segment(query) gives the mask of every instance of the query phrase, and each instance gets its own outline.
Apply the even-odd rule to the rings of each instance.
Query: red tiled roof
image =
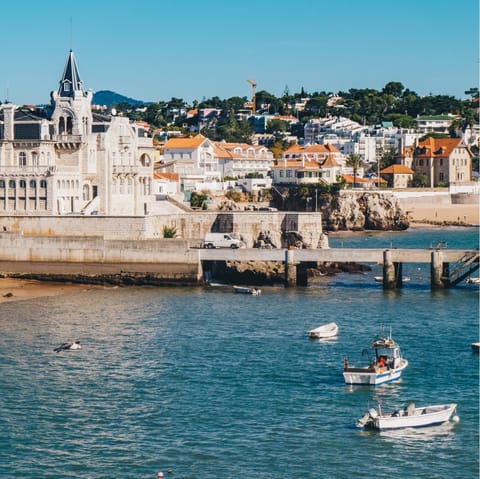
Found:
[[[394,164],[385,168],[380,171],[381,174],[414,174],[414,171],[405,165]]]

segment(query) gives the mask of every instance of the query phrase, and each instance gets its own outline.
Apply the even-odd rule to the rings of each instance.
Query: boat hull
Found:
[[[457,406],[456,404],[447,404],[449,405],[429,406],[422,408],[416,408],[412,415],[395,417],[393,416],[379,416],[375,418],[372,427],[379,430],[387,430],[409,428],[413,428],[426,427],[445,423],[450,420],[450,418],[455,411]]]
[[[323,339],[337,337],[339,328],[335,323],[331,323],[308,331],[308,336],[313,339]]]
[[[353,385],[371,385],[376,386],[398,380],[401,376],[402,372],[408,365],[408,361],[402,358],[399,367],[391,369],[385,368],[345,368],[343,374],[346,384]]]

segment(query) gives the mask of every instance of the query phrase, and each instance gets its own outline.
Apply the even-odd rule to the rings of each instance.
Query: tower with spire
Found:
[[[73,51],[70,49],[58,90],[51,93],[51,101],[53,109],[52,118],[54,125],[56,135],[62,136],[69,135],[81,136],[88,135],[91,131],[92,119],[91,106],[93,94],[91,90],[85,92],[79,73],[77,65]]]

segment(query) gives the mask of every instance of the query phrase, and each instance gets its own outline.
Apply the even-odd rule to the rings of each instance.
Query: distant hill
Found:
[[[103,90],[94,93],[93,98],[92,104],[97,105],[106,105],[107,107],[121,103],[127,103],[133,105],[142,105],[145,103],[142,101],[133,99],[109,90]]]

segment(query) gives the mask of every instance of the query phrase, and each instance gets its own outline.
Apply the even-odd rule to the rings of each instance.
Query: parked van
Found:
[[[234,238],[231,234],[227,233],[206,233],[204,241],[204,248],[241,248],[246,246],[240,239]]]

